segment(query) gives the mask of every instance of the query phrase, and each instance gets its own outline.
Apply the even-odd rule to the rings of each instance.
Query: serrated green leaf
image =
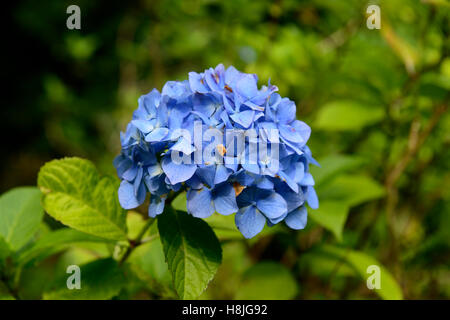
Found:
[[[119,240],[126,240],[126,213],[120,206],[117,195],[118,181],[110,177],[101,177],[92,162],[79,158],[67,158],[60,160],[54,160],[44,165],[39,172],[38,185],[44,194],[42,202],[45,209],[50,215],[64,224],[80,231],[108,239]]]
[[[298,292],[298,286],[296,280],[288,269],[279,263],[273,262],[262,262],[253,266],[245,272],[242,283],[237,293],[236,299],[251,300],[286,300],[294,298]]]
[[[317,117],[314,127],[320,129],[331,131],[352,131],[359,130],[364,127],[378,122],[384,118],[384,108],[377,106],[367,106],[355,101],[334,101],[328,103],[320,108]]]
[[[11,190],[3,194],[0,198],[0,234],[11,250],[15,251],[19,249],[27,243],[39,227],[41,221],[43,216],[43,210],[40,203],[40,199],[41,193],[36,187],[19,187]]]
[[[376,266],[380,268],[380,289],[372,289],[383,299],[394,300],[398,300],[403,298],[402,290],[390,272],[374,258],[362,252],[328,245],[324,245],[317,249],[317,252],[334,257],[341,260],[351,266],[364,281],[372,274],[368,272],[368,266]]]
[[[125,278],[116,261],[110,258],[108,258],[99,260],[80,266],[81,274],[81,289],[67,289],[67,279],[72,274],[64,274],[57,278],[45,292],[43,298],[49,300],[103,300],[110,299],[119,294],[120,291],[125,284]]]
[[[111,241],[75,230],[68,228],[64,228],[46,234],[41,238],[31,247],[20,253],[17,259],[18,263],[23,265],[35,263],[44,259],[73,245],[78,243],[95,242],[99,242],[101,243]]]
[[[197,299],[214,276],[222,260],[222,252],[220,244],[216,236],[213,231],[206,222],[201,219],[195,218],[184,212],[178,212],[168,207],[165,212],[158,217],[158,225],[161,241],[163,245],[165,257],[172,275],[174,286],[178,294],[181,299]]]
[[[321,201],[319,208],[316,210],[310,210],[308,215],[308,219],[309,218],[317,223],[334,234],[338,241],[342,241],[342,236],[343,230],[349,211],[349,207],[346,203],[337,201]]]

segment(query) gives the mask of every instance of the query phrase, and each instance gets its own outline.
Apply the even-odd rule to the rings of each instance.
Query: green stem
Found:
[[[124,254],[119,261],[119,265],[123,264],[130,255],[134,249],[143,243],[143,238],[145,234],[153,224],[156,220],[156,218],[151,218],[147,220],[145,224],[136,238],[136,239],[129,240],[129,246]],[[167,207],[171,205],[172,201],[183,191],[181,190],[178,192],[171,192],[168,196],[165,202],[165,206]]]
[[[129,240],[129,246],[119,262],[119,265],[123,264],[130,255],[135,248],[141,244],[142,244],[142,239],[146,233],[156,220],[155,218],[151,218],[147,220],[145,224],[136,238],[137,239]]]

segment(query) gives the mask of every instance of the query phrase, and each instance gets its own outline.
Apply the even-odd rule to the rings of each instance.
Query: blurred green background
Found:
[[[112,159],[120,150],[119,131],[124,129],[137,105],[137,98],[153,88],[161,89],[166,80],[185,80],[189,71],[200,71],[218,64],[233,65],[243,71],[258,74],[261,84],[269,80],[280,88],[280,95],[289,97],[297,103],[297,117],[312,126],[309,146],[323,168],[313,168],[321,207],[310,212],[307,229],[296,232],[280,227],[268,229],[260,236],[247,243],[230,230],[218,234],[223,243],[224,263],[202,298],[367,299],[400,296],[389,281],[378,295],[366,287],[366,264],[379,264],[386,268],[398,284],[405,299],[450,299],[450,169],[450,114],[448,110],[450,86],[450,2],[445,0],[328,1],[324,0],[297,1],[179,0],[121,2],[59,1],[29,1],[5,4],[5,27],[2,74],[5,80],[2,111],[3,149],[0,168],[0,192],[22,185],[35,185],[38,169],[49,159],[75,155],[93,160],[103,173],[114,173]],[[74,248],[46,260],[22,277],[38,283],[23,296],[35,298],[40,296],[39,283],[44,284],[54,269],[66,262],[86,262],[102,254],[99,248]],[[151,269],[150,278],[159,272],[151,252],[161,248],[145,248],[135,255],[144,269]],[[381,9],[381,30],[369,30],[366,26],[368,4],[378,4]],[[72,3],[81,7],[81,30],[68,30],[66,9]],[[146,287],[138,287],[130,296],[136,298],[162,298]],[[53,229],[59,226],[53,221],[47,221]]]

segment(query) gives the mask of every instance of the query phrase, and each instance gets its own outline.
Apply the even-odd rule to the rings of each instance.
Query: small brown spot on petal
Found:
[[[227,85],[226,84],[224,88],[230,92],[233,92],[233,90]]]
[[[233,187],[235,191],[235,195],[238,196],[245,188],[246,187],[241,185],[237,182],[234,182],[233,185]]]
[[[224,156],[227,151],[223,144],[220,144],[216,146],[217,151],[218,151],[221,156]]]

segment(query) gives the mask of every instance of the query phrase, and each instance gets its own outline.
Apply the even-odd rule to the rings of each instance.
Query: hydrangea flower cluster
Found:
[[[258,89],[256,75],[243,73],[231,66],[226,69],[220,63],[215,69],[211,68],[201,73],[189,72],[189,81],[170,81],[165,84],[161,93],[155,89],[138,99],[139,105],[121,138],[122,152],[113,162],[121,181],[118,194],[121,206],[126,209],[136,208],[145,201],[146,194],[150,193],[149,217],[154,217],[163,213],[166,200],[174,192],[187,191],[187,212],[197,218],[207,218],[215,212],[224,215],[235,214],[236,226],[247,239],[253,237],[263,229],[266,223],[271,226],[284,221],[287,226],[293,229],[304,229],[307,219],[306,202],[313,209],[318,208],[318,201],[309,167],[311,163],[318,165],[306,144],[311,133],[310,126],[296,119],[296,107],[294,102],[279,95],[277,86],[269,84]],[[198,132],[207,132],[199,137]]]

